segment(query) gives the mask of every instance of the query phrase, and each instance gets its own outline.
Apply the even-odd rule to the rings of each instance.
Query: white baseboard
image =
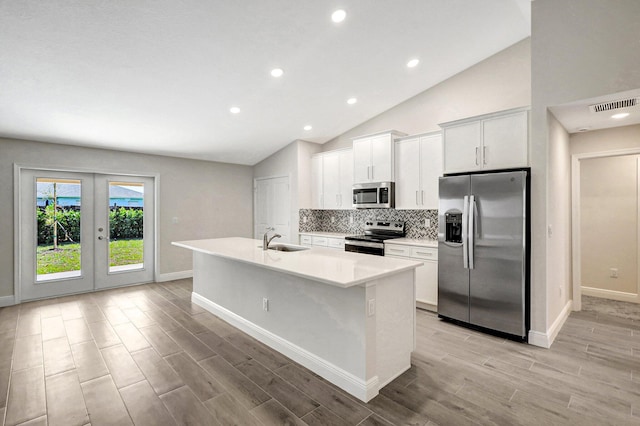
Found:
[[[634,293],[630,293],[611,290],[588,287],[582,286],[581,291],[582,295],[605,298],[613,300],[636,303],[640,303],[640,295]]]
[[[215,303],[195,292],[192,295],[192,302],[200,306],[256,339],[281,353],[314,372],[362,401],[367,402],[377,395],[380,387],[377,376],[365,381],[289,341],[282,338]]]
[[[184,270],[186,271],[181,271],[161,274],[156,278],[156,282],[163,282],[176,280],[188,278],[193,278],[193,270]]]
[[[13,295],[9,296],[4,296],[0,297],[0,307],[2,307],[11,306],[15,304],[15,299]]]
[[[572,302],[570,299],[564,307],[552,325],[546,332],[542,332],[531,330],[529,331],[528,344],[545,348],[550,348],[562,327],[572,311]]]

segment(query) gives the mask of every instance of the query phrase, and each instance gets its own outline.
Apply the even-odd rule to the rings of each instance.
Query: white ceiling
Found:
[[[0,136],[253,165],[297,138],[323,143],[530,35],[530,0],[182,0],[140,0],[118,1],[90,0],[1,0],[0,5]],[[347,11],[347,19],[338,25],[330,21],[330,14],[339,7]],[[277,80],[269,74],[275,66],[284,69],[284,75]],[[415,57],[422,61],[415,69],[406,68],[407,61]],[[241,114],[229,114],[230,106],[240,106]],[[354,106],[345,104],[350,96],[359,99]],[[302,129],[308,124],[314,126],[310,132]]]
[[[573,133],[610,128],[631,125],[640,124],[640,102],[637,106],[621,108],[615,110],[599,112],[592,112],[589,107],[590,105],[634,98],[640,98],[640,89],[632,90],[578,101],[556,106],[549,108],[554,115],[563,126],[569,133]],[[629,113],[629,116],[622,119],[614,119],[610,116],[623,112]]]

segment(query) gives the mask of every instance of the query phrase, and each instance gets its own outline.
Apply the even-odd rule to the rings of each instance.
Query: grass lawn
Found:
[[[37,251],[37,275],[59,272],[75,271],[80,270],[80,244],[60,244],[57,250],[53,250],[53,245],[43,246],[38,246]],[[143,241],[140,239],[133,239],[129,240],[122,240],[110,241],[111,261],[109,266],[119,266],[139,263],[143,263]]]

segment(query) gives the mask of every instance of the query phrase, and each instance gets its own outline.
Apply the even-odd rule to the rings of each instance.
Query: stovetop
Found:
[[[378,242],[382,242],[389,239],[400,238],[405,237],[405,222],[393,221],[374,220],[365,222],[364,233],[363,235],[349,236],[345,238],[348,240],[357,241]]]

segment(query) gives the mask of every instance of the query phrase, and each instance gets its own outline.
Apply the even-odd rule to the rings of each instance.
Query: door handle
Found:
[[[468,243],[467,239],[468,233],[468,225],[469,203],[469,197],[465,195],[463,199],[463,206],[462,229],[462,240],[463,262],[463,268],[468,269],[469,262],[468,255]]]
[[[468,229],[469,238],[468,245],[468,261],[469,269],[474,269],[474,261],[475,227],[475,196],[471,195],[469,198],[469,214],[468,218],[469,222]]]
[[[99,237],[98,235],[98,240],[105,240],[105,237],[101,235]]]

